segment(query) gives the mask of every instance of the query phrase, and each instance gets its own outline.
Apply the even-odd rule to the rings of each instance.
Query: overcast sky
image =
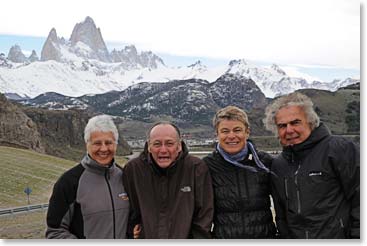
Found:
[[[0,27],[0,34],[9,34],[39,36],[47,36],[51,28],[55,27],[58,35],[69,39],[75,24],[83,21],[89,15],[101,29],[104,40],[136,44],[140,49],[177,55],[231,59],[240,58],[289,64],[313,66],[317,65],[359,69],[360,65],[360,1],[356,0],[215,0],[208,1],[198,0],[102,0],[98,1],[76,0],[51,1],[46,0],[13,0],[1,2]]]

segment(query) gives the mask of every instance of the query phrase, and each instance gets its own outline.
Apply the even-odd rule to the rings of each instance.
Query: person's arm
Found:
[[[289,229],[287,223],[287,210],[288,196],[286,188],[288,180],[283,177],[278,177],[277,172],[280,176],[281,171],[276,170],[274,163],[276,160],[274,155],[268,160],[271,160],[271,164],[269,165],[270,169],[270,173],[271,195],[273,201],[275,216],[275,221],[277,229],[277,233],[276,237],[279,238],[285,239],[290,237]],[[280,159],[280,156],[276,157]]]
[[[47,220],[46,239],[74,239],[79,238],[71,232],[70,229],[74,212],[74,203],[69,203],[67,196],[70,195],[66,186],[65,179],[60,179],[54,186],[53,192],[49,202],[49,205],[47,215]]]
[[[350,236],[353,238],[360,238],[360,151],[358,146],[351,142],[343,138],[335,138],[335,141],[331,141],[330,146],[332,150],[329,157],[336,173],[339,177],[344,193],[347,199],[351,203],[350,218]]]
[[[136,199],[137,195],[136,197],[133,181],[133,172],[132,168],[129,164],[129,163],[124,166],[123,171],[123,184],[126,192],[127,192],[129,199],[130,207],[128,223],[126,237],[130,239],[135,239],[142,238],[143,235],[140,215],[138,202]]]
[[[273,181],[272,183],[271,192],[271,196],[273,201],[275,216],[275,221],[277,229],[277,233],[276,237],[279,238],[288,238],[289,234],[286,219],[286,209],[280,198],[280,196],[276,188],[275,187]]]
[[[200,239],[211,238],[211,234],[210,232],[212,224],[213,219],[214,207],[214,200],[213,189],[211,179],[207,165],[202,161],[197,165],[195,173],[196,177],[195,178],[195,209],[193,217],[191,229],[191,233],[193,238]]]

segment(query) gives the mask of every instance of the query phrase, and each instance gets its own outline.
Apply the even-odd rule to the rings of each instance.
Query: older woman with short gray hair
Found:
[[[83,238],[90,239],[125,238],[126,236],[129,211],[129,200],[124,188],[122,180],[122,170],[115,162],[114,157],[116,152],[118,139],[118,132],[111,116],[105,115],[99,115],[90,119],[85,128],[85,133],[84,137],[86,144],[87,153],[80,163],[64,173],[55,184],[53,190],[49,203],[47,215],[47,224],[46,237],[52,239],[70,239]]]

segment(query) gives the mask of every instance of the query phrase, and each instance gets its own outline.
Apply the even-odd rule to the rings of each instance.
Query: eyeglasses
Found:
[[[178,143],[175,141],[169,141],[171,140],[164,142],[156,141],[152,143],[150,143],[151,146],[155,148],[162,148],[160,147],[165,146],[169,148],[174,146]]]
[[[111,146],[115,144],[115,141],[109,140],[105,140],[107,141],[97,141],[91,142],[91,144],[92,146],[97,148],[98,147],[102,147],[104,145],[107,147]]]

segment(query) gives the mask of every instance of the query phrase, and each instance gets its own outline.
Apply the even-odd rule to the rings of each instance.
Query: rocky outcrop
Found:
[[[15,63],[28,63],[32,62],[39,61],[39,57],[37,55],[35,50],[32,50],[32,51],[31,55],[27,58],[22,51],[20,46],[19,45],[15,45],[11,47],[8,54],[8,60]]]
[[[88,121],[92,114],[78,110],[52,110],[31,108],[22,106],[18,106],[8,101],[4,95],[0,94],[0,145],[9,146],[18,148],[31,149],[38,152],[60,157],[66,159],[79,161],[86,151],[84,139],[84,129]],[[117,155],[126,155],[131,153],[131,149],[120,133]]]
[[[43,46],[41,53],[41,60],[44,61],[50,60],[61,61],[61,56],[59,40],[57,36],[56,29],[54,28],[52,28]]]
[[[86,151],[84,139],[84,129],[89,119],[92,115],[83,111],[77,110],[52,110],[29,108],[24,108],[24,112],[37,124],[38,129],[45,144],[45,149],[46,153],[52,155],[67,159],[78,161],[82,158]],[[120,155],[125,155],[131,152],[130,148],[122,136],[120,136],[117,154]]]
[[[128,45],[130,46],[125,46],[125,48],[120,51],[115,50],[117,49],[112,50],[111,54],[111,58],[112,62],[121,62],[121,63],[126,66],[123,68],[130,69],[134,69],[138,68],[139,64],[142,68],[149,68],[154,69],[158,68],[159,65],[164,65],[164,63],[162,59],[153,53],[149,51],[145,52],[141,52],[140,55],[134,45]]]
[[[42,153],[46,152],[42,144],[41,137],[36,124],[21,110],[21,108],[9,102],[4,95],[0,94],[0,145],[29,149]]]
[[[156,55],[154,54],[150,51],[145,51],[147,52],[141,52],[140,59],[140,65],[141,63],[142,67],[146,67],[154,69],[158,68],[159,64],[164,65],[164,63],[162,59]]]
[[[216,104],[220,107],[225,107],[229,105],[237,106],[247,111],[250,111],[254,108],[263,108],[266,104],[266,100],[265,96],[260,89],[253,80],[244,78],[246,77],[233,74],[225,74],[218,78],[212,85],[210,89],[210,92]]]
[[[0,53],[0,67],[11,68],[12,68],[12,64],[10,64],[8,59],[6,58],[4,53]]]
[[[32,62],[39,61],[39,58],[35,50],[32,50],[32,52],[28,59],[29,62]]]
[[[27,59],[25,55],[23,53],[19,45],[15,45],[11,47],[8,54],[8,59],[13,62],[18,63],[22,63],[26,61],[27,61]]]

